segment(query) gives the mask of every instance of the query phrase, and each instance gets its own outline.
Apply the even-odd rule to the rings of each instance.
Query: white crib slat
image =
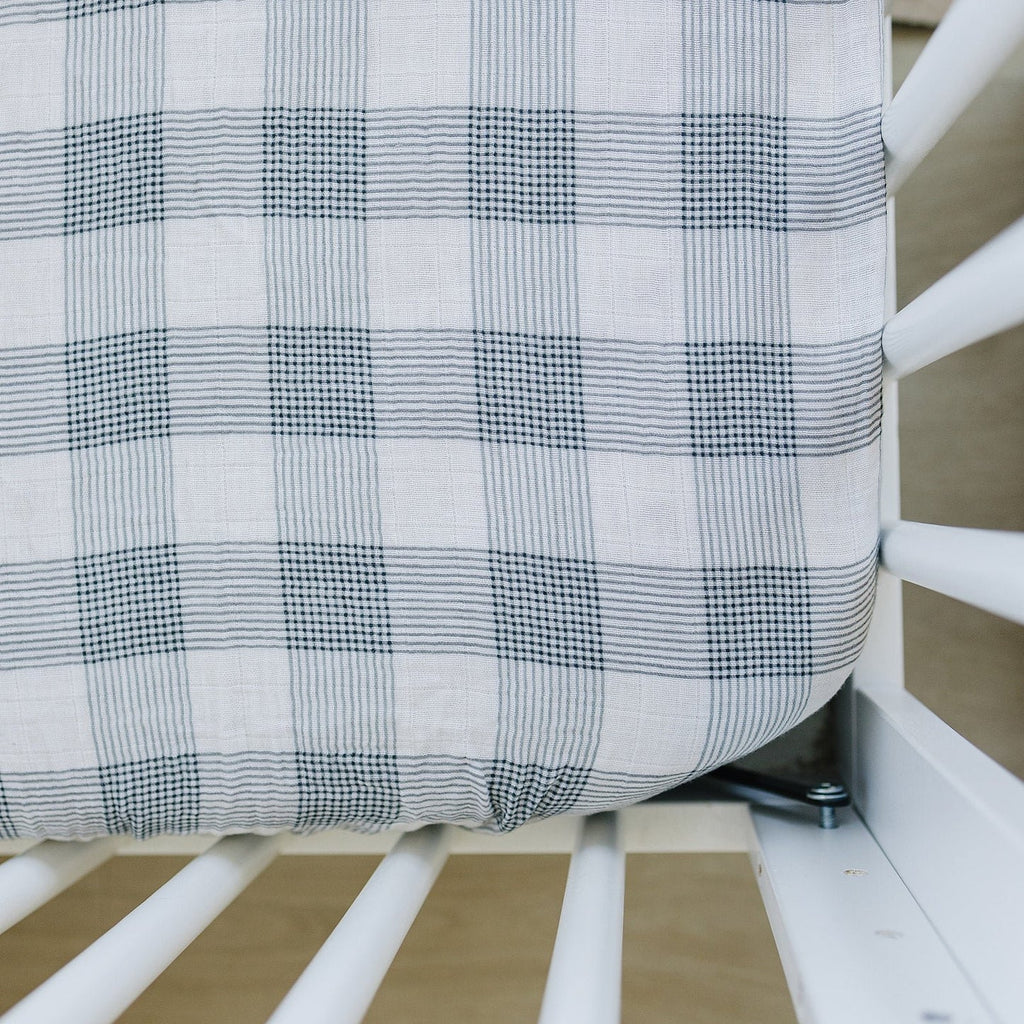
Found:
[[[576,848],[571,860],[559,925],[540,1015],[540,1024],[616,1024],[620,1018],[623,910],[625,875],[625,855],[620,836],[617,813],[607,812],[582,819]]]
[[[275,1024],[357,1024],[363,1017],[447,858],[451,837],[450,826],[430,826],[402,836],[378,867],[342,919],[269,1020]]]
[[[889,191],[895,192],[1024,38],[1024,4],[1019,0],[955,0],[883,116],[882,133],[886,150]]]
[[[86,842],[66,842],[44,841],[6,862],[0,865],[0,933],[5,931],[110,858],[116,851],[122,840],[118,837],[109,837]]]
[[[902,377],[940,358],[1024,321],[1024,221],[1023,217],[958,266],[894,316],[885,327],[882,342],[889,377]]]
[[[902,522],[882,531],[881,562],[887,570],[902,579],[939,592],[1017,622],[1024,623],[1024,533],[960,528],[910,522]]]
[[[206,853],[198,857],[93,944],[0,1018],[4,1024],[108,1024],[116,1019],[272,860],[278,846],[278,837],[234,836],[220,840]]]
[[[994,1019],[867,828],[853,813],[844,815],[840,829],[819,830],[810,814],[768,808],[751,810],[756,841],[751,856],[800,1024],[905,1024],[913,1021],[994,1023]]]

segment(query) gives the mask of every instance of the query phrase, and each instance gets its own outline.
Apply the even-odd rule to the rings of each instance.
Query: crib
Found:
[[[781,800],[712,799],[704,789],[585,818],[556,817],[495,837],[442,826],[364,836],[338,830],[303,836],[156,837],[139,843],[111,837],[87,842],[0,842],[0,931],[6,930],[113,856],[161,853],[195,856],[188,866],[2,1018],[11,1024],[114,1021],[275,857],[308,854],[383,854],[375,873],[270,1020],[275,1024],[360,1021],[449,855],[571,853],[572,857],[540,1018],[542,1024],[608,1024],[619,1019],[625,857],[631,853],[747,853],[764,901],[800,1022],[1013,1022],[1024,1019],[1024,884],[1024,786],[960,736],[903,689],[901,579],[926,587],[1024,624],[1024,536],[900,521],[897,380],[943,356],[1024,321],[1024,222],[1016,223],[898,313],[890,259],[882,436],[882,530],[877,601],[865,651],[836,703],[841,767],[852,797],[852,809],[816,811]],[[882,119],[890,197],[1024,37],[1024,5],[1018,0],[957,0]]]

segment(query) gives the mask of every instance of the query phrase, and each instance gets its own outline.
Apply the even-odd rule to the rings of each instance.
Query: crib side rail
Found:
[[[753,810],[751,858],[800,1024],[900,1024],[911,1021],[973,1021],[993,1024],[997,1021],[871,832],[857,815],[844,813],[841,827],[832,831],[809,828],[802,815],[776,808]]]
[[[1024,784],[985,755],[905,691],[867,688],[852,690],[850,713],[858,740],[851,786],[858,811],[888,858],[998,1020],[1010,1023],[1018,1019],[1024,1003],[1024,976],[1020,969],[1024,938],[1024,885],[1021,881],[1021,866],[1024,862]]]

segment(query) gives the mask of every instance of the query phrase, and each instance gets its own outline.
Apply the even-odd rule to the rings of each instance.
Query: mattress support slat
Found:
[[[540,1024],[615,1024],[620,1020],[625,856],[616,812],[608,812],[581,819],[577,844],[571,860],[559,924],[540,1016]]]
[[[47,1024],[74,1020],[75,1024],[111,1024],[273,859],[277,851],[278,837],[249,836],[227,836],[193,861],[89,947],[0,1018],[4,1024]]]
[[[359,1024],[369,1007],[378,988],[448,857],[452,830],[450,826],[431,825],[401,837],[376,870],[344,916],[272,1016],[269,1024]]]
[[[122,841],[120,837],[107,837],[85,842],[62,842],[46,840],[0,865],[0,933],[4,932],[29,914],[55,897],[114,855]]]

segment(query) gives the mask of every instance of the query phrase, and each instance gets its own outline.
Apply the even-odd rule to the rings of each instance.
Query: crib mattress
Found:
[[[0,832],[9,837],[376,828],[437,820],[502,831],[537,817],[615,807],[650,796],[754,750],[822,705],[843,682],[866,634],[875,570],[885,196],[880,132],[881,16],[879,0],[364,0],[293,3],[289,0],[25,0],[0,5]]]

